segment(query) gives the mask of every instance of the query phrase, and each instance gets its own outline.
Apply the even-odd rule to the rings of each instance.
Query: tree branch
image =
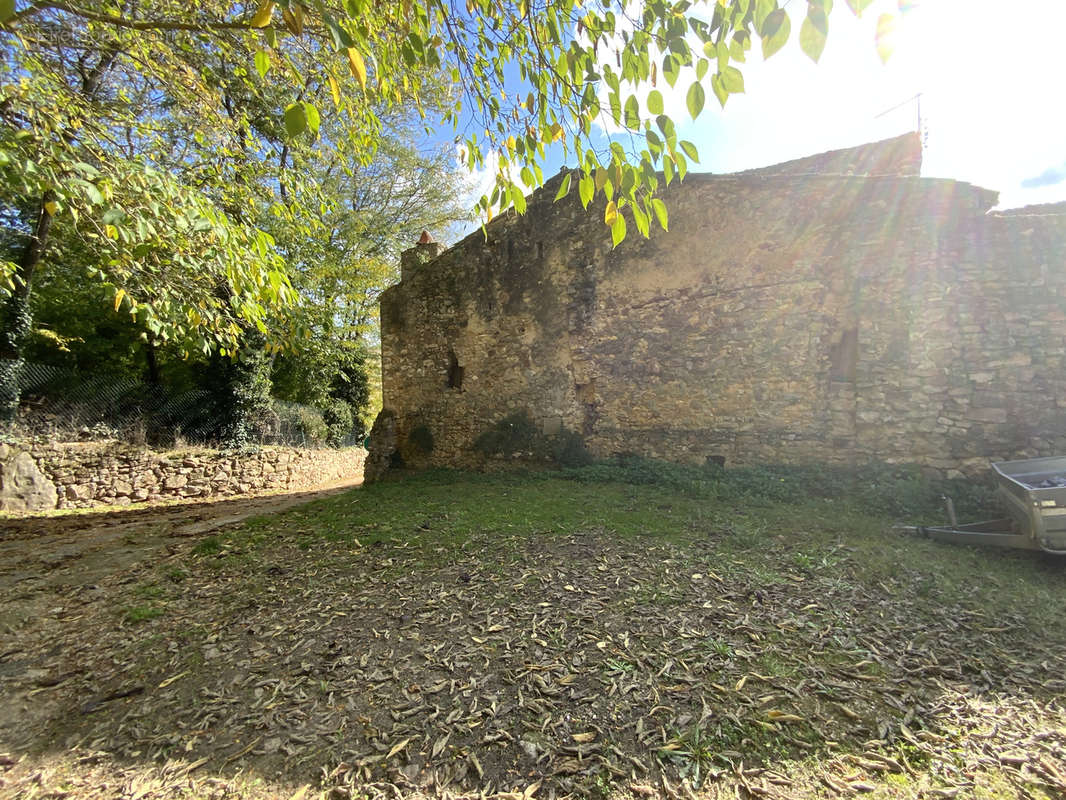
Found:
[[[229,22],[221,20],[205,20],[194,23],[163,19],[157,20],[136,20],[121,16],[94,12],[65,3],[47,0],[34,4],[17,14],[1,27],[12,29],[20,20],[46,10],[61,11],[88,21],[102,23],[133,30],[153,30],[164,31],[181,30],[199,32],[218,30],[252,30],[247,21]]]

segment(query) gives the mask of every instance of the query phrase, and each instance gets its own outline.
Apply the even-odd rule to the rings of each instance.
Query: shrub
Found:
[[[536,450],[542,436],[528,412],[522,411],[510,415],[500,420],[481,434],[474,443],[474,450],[488,456],[510,456],[516,453],[531,453]]]
[[[560,433],[548,436],[542,433],[526,411],[510,415],[499,421],[480,435],[474,443],[474,450],[488,456],[505,457],[517,454],[529,455],[536,459],[549,460],[565,467],[579,467],[593,463],[592,459],[580,434],[564,428]]]
[[[327,427],[322,414],[319,410],[309,406],[281,403],[276,403],[275,407],[282,433],[296,433],[301,434],[307,443],[317,443],[325,441],[327,434]]]
[[[326,429],[325,440],[332,447],[340,447],[352,432],[354,425],[354,417],[351,406],[345,401],[335,399],[325,402],[323,409],[323,421]]]
[[[706,468],[685,466],[669,462],[659,461],[629,454],[621,454],[609,461],[594,463],[587,466],[564,470],[564,476],[572,480],[584,483],[617,482],[639,485],[660,485],[674,490],[698,492],[708,484],[713,473]]]
[[[857,468],[823,465],[759,465],[728,468],[712,463],[702,466],[687,466],[624,454],[613,460],[564,470],[564,477],[581,483],[618,482],[659,486],[722,502],[758,505],[787,504],[817,498],[849,501],[870,512],[907,519],[936,518],[941,514],[943,494],[954,498],[959,516],[975,519],[1000,515],[992,486],[986,482],[966,480],[936,480],[925,477],[918,466],[910,465],[871,464]]]
[[[356,438],[363,438],[368,432],[363,416],[368,412],[370,404],[370,389],[369,370],[366,353],[361,350],[347,350],[339,360],[337,373],[331,382],[330,389],[331,397],[349,404],[353,417],[351,432]]]
[[[549,438],[552,460],[564,467],[581,467],[592,463],[593,459],[586,446],[583,437],[574,431],[563,429],[560,433]]]
[[[435,444],[433,434],[427,426],[423,425],[419,425],[412,430],[408,436],[408,444],[422,456],[429,455],[433,450]]]

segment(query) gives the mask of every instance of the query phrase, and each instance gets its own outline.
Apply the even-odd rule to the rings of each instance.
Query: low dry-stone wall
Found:
[[[317,450],[271,447],[239,453],[200,449],[162,453],[113,442],[33,444],[26,449],[0,444],[0,511],[33,511],[51,508],[84,508],[102,505],[126,505],[178,498],[208,498],[284,490],[296,490],[361,476],[366,453],[362,447]]]

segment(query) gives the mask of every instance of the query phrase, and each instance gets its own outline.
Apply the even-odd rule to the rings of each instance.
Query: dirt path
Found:
[[[9,634],[53,602],[57,593],[81,587],[90,589],[109,576],[131,569],[162,554],[173,552],[182,538],[203,536],[254,516],[266,515],[346,491],[361,483],[361,478],[341,480],[300,492],[96,512],[0,519],[0,635]]]

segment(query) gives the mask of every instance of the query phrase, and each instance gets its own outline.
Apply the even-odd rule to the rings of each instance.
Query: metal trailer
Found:
[[[945,526],[910,526],[903,529],[941,541],[1039,550],[1056,555],[1066,555],[1066,456],[1052,457],[991,463],[996,476],[997,494],[1006,506],[1010,517],[962,525],[957,524],[953,503],[950,498],[944,497],[949,524]]]

